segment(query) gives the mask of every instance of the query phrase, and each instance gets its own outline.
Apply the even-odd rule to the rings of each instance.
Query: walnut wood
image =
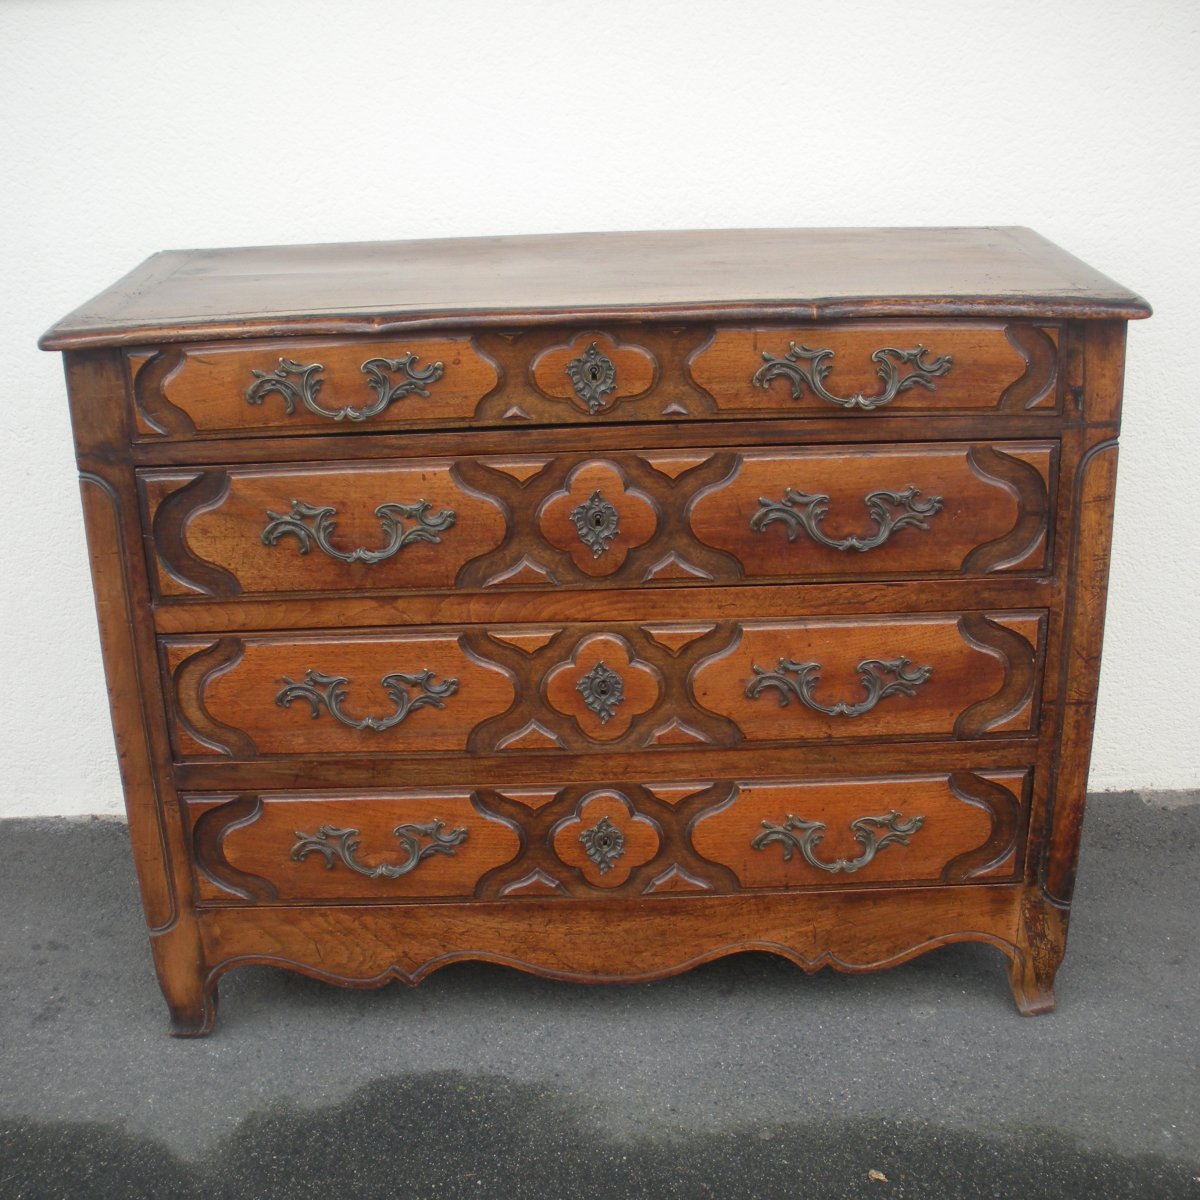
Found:
[[[157,589],[161,596],[388,591],[650,584],[828,579],[1046,569],[1048,494],[1053,482],[1056,442],[990,444],[832,447],[824,450],[701,450],[691,453],[497,457],[411,460],[396,464],[234,468],[199,472],[143,471],[139,476],[153,530]],[[268,545],[263,534],[295,501],[336,510],[332,549],[343,555],[385,546],[378,506],[427,502],[433,515],[450,512],[454,524],[377,562],[344,562],[290,532]],[[817,531],[830,541],[877,533],[867,499],[877,492],[902,493],[913,487],[937,509],[917,526],[904,523],[905,507],[892,503],[885,511],[902,523],[880,544],[863,551],[828,546],[798,524],[778,520],[757,530],[752,521],[772,500],[778,509],[787,491],[826,496],[828,512]],[[615,510],[615,532],[597,546],[583,538],[573,517],[596,495]]]
[[[1004,951],[1019,1011],[1047,1012],[1066,943],[1098,680],[1127,320],[1150,313],[1146,303],[1025,230],[907,230],[634,234],[176,253],[158,256],[48,333],[42,344],[64,351],[99,621],[133,849],[158,974],[177,1035],[211,1029],[219,975],[240,963],[276,964],[352,987],[419,978],[448,961],[479,957],[567,980],[654,979],[739,949],[771,949],[807,969],[875,970],[954,940],[981,940]],[[881,349],[953,356],[952,365],[875,408],[843,408],[782,377],[753,385],[764,352],[781,359],[793,343],[835,351],[823,383],[833,396],[877,395]],[[332,412],[380,399],[362,363],[407,356],[442,371],[362,420],[330,418],[270,389],[249,404],[245,392],[286,360],[322,366],[317,402]],[[943,502],[864,549],[835,544],[878,534],[866,497],[911,488]],[[416,518],[384,526],[376,507],[425,503],[438,541],[412,537],[383,562],[341,561],[405,531]],[[336,509],[324,550],[289,531],[265,546],[266,522],[289,518],[293,501]],[[904,659],[933,673],[894,694],[873,694],[859,664]],[[619,510],[619,530],[597,554],[573,517],[597,496]],[[587,355],[611,361],[614,377],[590,401],[567,367]],[[924,822],[850,872],[811,865],[847,862],[886,831],[918,814]],[[792,818],[823,824],[821,841],[751,843]],[[619,704],[579,685],[611,669],[622,677]],[[786,517],[786,490],[822,500],[806,522]],[[346,678],[337,721],[321,676]],[[436,821],[446,842],[421,857]],[[785,513],[753,529],[763,504]],[[884,525],[910,509],[885,500]],[[753,694],[756,666],[776,681]],[[821,664],[800,689],[801,663]]]
[[[354,429],[358,421],[345,417],[340,420],[311,411],[297,398],[270,392],[251,404],[247,394],[264,375],[270,377],[288,362],[305,366],[318,363],[320,387],[313,398],[323,411],[363,410],[377,399],[362,365],[373,360],[398,360],[412,354],[415,372],[437,364],[442,376],[392,403],[376,416],[365,418],[366,427],[396,428],[416,424],[441,426],[470,419],[480,401],[500,384],[500,368],[467,338],[422,337],[407,340],[331,341],[327,339],[190,347],[170,352],[131,352],[126,356],[132,381],[135,425],[139,437],[184,437],[245,432],[312,433]],[[293,372],[284,382],[295,384],[299,377]]]
[[[194,845],[199,902],[236,898],[281,901],[434,899],[472,896],[483,879],[517,857],[524,841],[520,825],[484,808],[471,792],[446,790],[430,793],[313,794],[309,793],[255,795],[250,812],[240,800],[183,796]],[[312,837],[324,826],[356,830],[354,861],[369,870],[405,862],[406,857],[394,832],[401,825],[421,826],[440,820],[448,833],[465,829],[468,835],[446,853],[434,853],[422,859],[408,873],[395,877],[362,875],[334,857],[329,865],[320,852],[309,852],[298,860],[291,854],[304,833]]]
[[[698,814],[691,830],[692,843],[701,855],[728,866],[744,889],[826,886],[873,886],[906,883],[959,883],[969,878],[1015,879],[1020,868],[1016,853],[1026,771],[1002,774],[870,779],[832,782],[741,782],[719,804]],[[863,867],[851,874],[825,874],[796,853],[786,856],[778,843],[755,848],[754,838],[766,824],[781,826],[793,816],[824,824],[817,861],[858,860],[865,847],[853,837],[852,821],[894,810],[923,822],[906,844],[885,847]]]
[[[879,352],[922,348],[951,362],[945,375],[904,389],[878,411],[893,420],[981,411],[1052,416],[1060,409],[1057,367],[1060,327],[1013,323],[880,321],[839,325],[669,328],[640,324],[612,332],[549,328],[471,338],[307,339],[204,344],[163,351],[131,350],[127,355],[138,440],[222,438],[232,435],[350,434],[372,431],[607,423],[812,417],[853,425],[871,417],[860,408],[843,409],[804,386],[796,394],[783,379],[761,386],[754,381],[767,353],[782,358],[792,345],[811,343],[834,354],[830,388],[875,397],[881,390]],[[615,377],[603,396],[584,399],[577,391],[569,368],[593,347],[611,363]],[[398,362],[412,356],[414,371],[433,371],[438,376],[385,405],[366,368],[375,363],[387,384],[406,380]]]
[[[660,321],[744,315],[784,320],[841,319],[866,315],[1133,319],[1150,315],[1146,302],[1026,228],[974,228],[718,230],[554,235],[167,252],[153,257],[97,298],[60,321],[40,342],[44,349],[308,333],[378,334],[392,327],[446,326],[508,328],[554,322],[651,315]]]
[[[777,379],[762,387],[752,382],[766,355],[782,360],[792,344],[834,351],[827,386],[834,395],[876,397],[882,389],[874,354],[884,347],[906,350],[923,347],[931,357],[950,356],[953,360],[945,376],[932,380],[930,387],[915,386],[903,391],[879,411],[894,416],[958,411],[1057,408],[1057,328],[961,322],[919,323],[894,321],[864,324],[738,327],[724,326],[693,354],[687,366],[692,380],[713,398],[717,409],[750,412],[763,417],[776,410],[828,413],[832,406],[806,386],[794,397],[785,379]],[[848,412],[852,420],[862,413]]]
[[[586,753],[659,749],[665,745],[728,747],[745,744],[951,736],[978,737],[994,730],[1028,732],[1036,728],[1035,692],[1043,618],[1037,612],[772,621],[715,621],[683,629],[609,622],[603,626],[415,628],[400,633],[324,634],[162,640],[164,667],[170,677],[175,744],[181,761],[221,754],[238,760],[262,756],[382,753],[492,753],[504,750]],[[779,659],[819,663],[818,704],[861,701],[860,662],[904,659],[933,673],[910,694],[888,696],[859,716],[825,715],[780,687],[751,694],[758,668],[773,672]],[[276,697],[311,671],[346,680],[346,714],[353,720],[386,717],[395,707],[381,682],[387,674],[432,671],[435,681],[457,680],[455,694],[412,713],[388,729],[355,728],[301,699],[282,707]],[[609,713],[590,706],[579,685],[602,664],[621,677],[624,695]]]

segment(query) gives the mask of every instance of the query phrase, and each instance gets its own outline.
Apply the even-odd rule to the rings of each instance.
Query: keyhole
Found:
[[[592,383],[598,383],[602,377],[602,373],[598,364],[591,364],[588,368],[588,374],[589,378]]]
[[[592,525],[596,530],[600,530],[604,528],[606,521],[604,514],[600,512],[597,512],[592,515]]]
[[[600,680],[595,683],[594,690],[601,696],[607,696],[611,689],[611,684],[606,680]]]
[[[596,846],[602,853],[607,855],[612,853],[615,849],[615,841],[614,837],[611,833],[606,832],[599,834],[595,841]]]

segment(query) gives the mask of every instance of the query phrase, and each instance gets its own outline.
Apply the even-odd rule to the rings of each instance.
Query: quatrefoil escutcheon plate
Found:
[[[588,708],[595,712],[602,723],[607,724],[611,719],[617,707],[624,699],[624,682],[619,674],[601,661],[579,680],[576,686]]]

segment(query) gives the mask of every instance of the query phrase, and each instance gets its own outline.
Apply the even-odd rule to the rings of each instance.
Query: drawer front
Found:
[[[141,472],[152,568],[160,597],[381,590],[533,588],[886,577],[969,576],[1008,570],[1037,571],[1048,567],[1048,512],[1057,455],[1052,441],[809,448],[702,449],[684,454],[640,452],[519,459],[487,457],[293,467],[261,466]]]
[[[871,414],[893,416],[1057,409],[1058,328],[1016,324],[900,322],[723,327],[688,360],[691,380],[713,397],[722,412],[760,415],[844,415],[860,419]]]
[[[1032,772],[1021,769],[866,778],[681,781],[434,791],[186,796],[200,903],[406,900],[466,898],[589,897],[871,886],[1002,882],[1020,877]]]
[[[185,796],[185,809],[192,840],[197,890],[201,901],[239,898],[257,901],[340,900],[471,897],[490,874],[519,857],[523,844],[519,824],[483,808],[476,793],[469,790],[404,791],[326,794],[304,792],[257,795]]]
[[[137,438],[143,440],[256,435],[334,433],[411,428],[501,427],[754,417],[842,417],[999,412],[1058,412],[1058,326],[1025,323],[882,321],[760,326],[629,326],[379,338],[316,338],[223,342],[127,352]]]
[[[272,342],[229,342],[128,353],[137,436],[144,439],[270,434],[311,434],[428,425],[469,423],[481,400],[500,384],[500,367],[468,337],[419,336],[401,341],[365,339],[290,339]]]
[[[440,628],[365,633],[163,638],[161,644],[172,704],[174,746],[180,759],[324,755],[454,753],[599,753],[681,746],[714,747],[875,738],[913,739],[1028,734],[1035,731],[1044,613],[1022,612],[732,622]]]

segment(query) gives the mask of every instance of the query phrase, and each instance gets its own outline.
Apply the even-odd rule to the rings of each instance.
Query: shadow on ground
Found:
[[[1085,1151],[1065,1137],[1034,1130],[991,1138],[915,1121],[833,1120],[815,1124],[765,1125],[621,1144],[602,1139],[572,1102],[545,1088],[447,1073],[381,1080],[354,1092],[341,1104],[310,1111],[280,1104],[243,1120],[235,1132],[194,1163],[180,1159],[154,1138],[139,1139],[107,1124],[18,1121],[0,1124],[0,1195],[6,1197],[123,1198],[301,1198],[347,1194],[359,1197],[518,1198],[701,1197],[930,1197],[1152,1197],[1158,1200],[1200,1196],[1200,1183],[1186,1167],[1153,1156],[1119,1157]]]

